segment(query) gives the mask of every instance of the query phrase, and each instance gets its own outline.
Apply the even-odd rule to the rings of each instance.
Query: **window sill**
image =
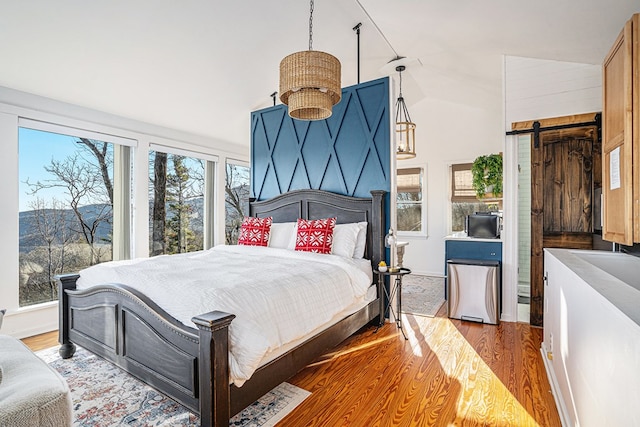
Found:
[[[403,232],[399,231],[398,233],[397,231],[397,237],[400,239],[427,239],[428,235],[424,232]]]

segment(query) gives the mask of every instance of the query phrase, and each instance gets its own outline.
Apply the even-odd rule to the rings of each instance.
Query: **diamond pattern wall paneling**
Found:
[[[390,192],[390,119],[389,78],[383,78],[342,89],[342,101],[333,108],[333,115],[328,119],[314,122],[294,120],[289,117],[285,104],[253,112],[251,119],[251,194],[258,200],[264,200],[294,189],[319,189],[357,197],[370,197],[370,190],[381,189]]]

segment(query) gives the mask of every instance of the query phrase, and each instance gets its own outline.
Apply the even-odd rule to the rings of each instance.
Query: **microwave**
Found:
[[[473,238],[485,238],[489,239],[494,238],[496,239],[500,237],[500,216],[492,213],[476,213],[467,216],[465,226],[467,236]]]

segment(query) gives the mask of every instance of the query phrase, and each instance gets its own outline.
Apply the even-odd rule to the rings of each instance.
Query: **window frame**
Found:
[[[483,210],[474,209],[473,212],[480,211],[492,211],[489,207],[494,201],[488,202],[480,200],[476,196],[472,186],[461,188],[460,191],[471,193],[457,196],[455,194],[457,189],[455,185],[454,173],[457,171],[467,171],[471,172],[472,162],[463,161],[461,162],[453,163],[449,164],[448,169],[449,190],[448,194],[447,211],[448,209],[447,222],[447,234],[451,235],[455,233],[463,232],[466,230],[453,230],[454,219],[453,214],[454,209],[453,208],[454,203],[458,203],[482,205],[486,205],[487,209]]]
[[[113,200],[111,210],[111,260],[130,259],[132,250],[131,241],[133,203],[131,183],[132,179],[132,151],[137,145],[137,140],[66,125],[52,123],[19,116],[18,115],[16,128],[18,136],[17,142],[18,150],[18,165],[20,161],[20,129],[30,130],[72,138],[84,138],[111,144],[112,156],[111,175],[113,194]],[[56,297],[55,299],[31,304],[22,305],[18,298],[18,310],[25,309],[58,302]],[[24,194],[18,192],[18,203]],[[18,206],[17,214],[20,215],[20,207]],[[20,245],[18,241],[18,251],[20,251]],[[20,169],[17,174],[20,176]],[[20,293],[18,288],[18,297]]]
[[[0,161],[0,180],[4,183],[0,188],[0,195],[4,202],[5,209],[0,210],[0,220],[6,227],[4,231],[9,243],[0,249],[0,272],[5,279],[5,286],[0,286],[0,301],[7,312],[4,318],[3,331],[17,337],[29,336],[57,328],[58,300],[26,307],[19,307],[18,284],[19,269],[18,250],[19,183],[18,161],[18,120],[26,119],[83,130],[90,130],[101,135],[97,139],[112,143],[111,137],[134,141],[137,145],[131,149],[131,198],[132,204],[131,221],[131,258],[148,257],[148,147],[153,142],[179,149],[187,149],[219,156],[222,162],[226,158],[249,160],[250,154],[245,146],[126,118],[36,95],[0,87],[0,140],[5,141],[3,155]],[[224,172],[223,168],[218,168],[214,185],[215,197],[214,205],[219,218],[222,204]],[[217,239],[223,234],[224,224],[220,221],[215,221]]]
[[[224,212],[224,243],[228,245],[227,238],[227,213],[226,209],[227,197],[226,191],[227,181],[228,176],[227,171],[228,166],[231,165],[242,167],[246,167],[248,169],[249,177],[248,188],[249,186],[249,198],[248,202],[252,201],[251,200],[251,177],[252,179],[251,171],[251,167],[250,162],[248,162],[230,158],[227,158],[224,167],[225,176],[224,207],[225,205]],[[248,211],[243,214],[248,216],[249,212]]]
[[[396,222],[397,224],[398,212],[398,205],[402,203],[409,203],[421,206],[421,229],[418,231],[407,231],[397,230],[397,235],[401,237],[428,237],[427,229],[427,164],[422,164],[418,165],[412,164],[414,165],[408,165],[396,168],[395,194],[396,200],[395,204],[396,212]],[[412,170],[415,169],[420,169],[420,193],[421,197],[420,201],[412,202],[398,202],[397,197],[400,192],[398,189],[398,176],[401,175],[400,171],[407,170]]]
[[[171,155],[175,155],[204,161],[204,177],[203,200],[203,250],[209,249],[214,246],[216,222],[215,197],[217,189],[216,171],[219,166],[220,158],[219,156],[192,150],[179,148],[175,146],[155,143],[149,143],[147,154],[148,159],[150,152],[162,152]],[[148,232],[147,237],[149,241],[147,246],[150,246],[152,236]],[[148,217],[148,223],[151,219],[152,213],[150,209]],[[148,175],[153,171],[147,170]],[[149,186],[151,184],[149,179]]]

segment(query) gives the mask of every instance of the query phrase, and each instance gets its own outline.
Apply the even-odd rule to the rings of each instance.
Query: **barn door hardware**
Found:
[[[540,132],[547,131],[582,127],[593,126],[597,126],[597,140],[601,141],[601,113],[597,113],[595,116],[593,121],[552,126],[542,127],[541,126],[539,121],[534,121],[531,129],[524,129],[514,130],[506,132],[506,135],[513,135],[533,133],[534,143],[534,147],[535,149],[539,148],[539,136]]]

